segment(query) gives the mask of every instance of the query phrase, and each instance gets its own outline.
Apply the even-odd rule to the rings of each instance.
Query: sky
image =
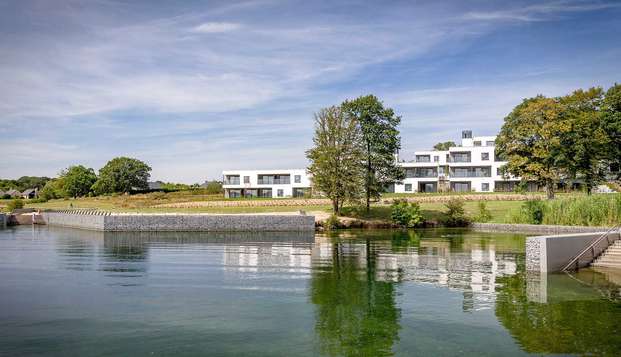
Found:
[[[152,179],[170,182],[196,183],[220,177],[223,169],[305,168],[305,153],[312,145],[315,111],[361,95],[374,94],[401,116],[402,158],[409,159],[414,150],[429,149],[435,142],[459,139],[461,130],[472,129],[475,135],[495,135],[511,109],[525,98],[541,94],[549,96],[564,95],[576,89],[597,86],[607,87],[621,80],[621,1],[556,0],[552,1],[306,1],[122,1],[118,0],[58,1],[0,0],[0,178],[17,178],[24,175],[55,176],[64,168],[78,163],[98,170],[112,157],[127,156],[143,160],[153,168]]]

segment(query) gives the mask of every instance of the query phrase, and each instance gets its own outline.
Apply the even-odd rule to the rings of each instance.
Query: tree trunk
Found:
[[[338,216],[340,215],[340,211],[338,199],[334,199],[332,200],[333,210],[334,214]]]
[[[366,209],[367,215],[370,211],[370,197],[371,175],[371,153],[370,142],[367,141],[367,165],[366,186]]]
[[[554,199],[555,194],[554,193],[554,182],[551,180],[547,180],[546,183],[546,187],[547,199],[552,200],[550,199]]]

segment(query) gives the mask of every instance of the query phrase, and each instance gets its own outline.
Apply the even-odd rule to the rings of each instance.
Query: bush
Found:
[[[407,200],[395,200],[391,206],[391,219],[396,223],[403,227],[407,227],[410,228],[419,226],[424,223],[424,219],[420,211],[420,206],[416,203],[408,203]]]
[[[339,221],[338,217],[334,214],[333,214],[325,221],[324,226],[324,228],[327,230],[337,229],[339,226]]]
[[[526,218],[527,222],[524,223],[535,224],[542,224],[543,220],[545,208],[545,203],[540,200],[530,200],[523,203],[521,208],[522,216]]]
[[[8,203],[7,208],[10,212],[15,210],[16,209],[20,209],[24,207],[24,201],[21,199],[14,199]]]
[[[444,214],[444,218],[443,222],[445,226],[452,227],[462,227],[466,226],[470,224],[470,219],[465,215],[464,204],[464,200],[456,197],[449,200],[444,206],[448,209]]]
[[[478,204],[478,212],[474,219],[474,221],[484,223],[490,221],[492,218],[491,212],[487,209],[486,204],[484,201],[479,201]]]

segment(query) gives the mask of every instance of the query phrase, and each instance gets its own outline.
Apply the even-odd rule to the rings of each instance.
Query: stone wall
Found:
[[[472,223],[471,228],[476,230],[483,231],[512,232],[526,233],[545,234],[579,233],[600,232],[606,232],[610,227],[597,227],[575,226],[546,225],[524,224],[512,224],[490,223]]]
[[[314,216],[301,215],[255,214],[238,215],[214,214],[113,214],[94,211],[84,212],[70,211],[66,212],[44,212],[46,224],[52,225],[106,231],[193,231],[216,232],[247,232],[260,231],[269,232],[314,231],[315,225]]]

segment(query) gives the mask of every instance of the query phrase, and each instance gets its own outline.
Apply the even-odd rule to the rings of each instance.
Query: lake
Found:
[[[0,355],[15,356],[44,355],[116,356],[169,355],[302,356],[306,355],[351,356],[426,355],[430,356],[560,354],[621,355],[621,307],[618,284],[621,273],[583,270],[578,274],[527,274],[524,270],[524,235],[474,232],[465,230],[349,231],[332,235],[305,233],[216,234],[212,233],[105,233],[41,226],[0,229]]]

